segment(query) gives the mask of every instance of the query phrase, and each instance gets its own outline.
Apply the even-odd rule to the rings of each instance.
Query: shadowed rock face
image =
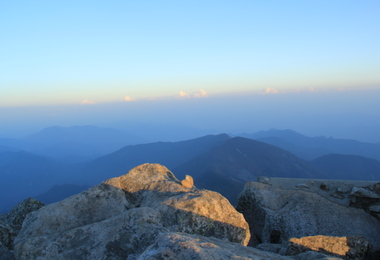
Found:
[[[28,213],[35,211],[39,209],[45,204],[32,198],[28,198],[21,202],[16,205],[9,213],[4,215],[0,215],[0,243],[5,247],[9,249],[13,249],[13,241],[19,232],[22,224]]]
[[[19,232],[22,224],[27,214],[37,210],[44,206],[43,203],[32,198],[28,198],[21,202],[16,205],[9,213],[4,215],[0,215],[0,260],[7,260],[14,259],[13,253],[9,250],[13,250],[13,243],[15,238]]]
[[[374,182],[319,180],[270,178],[259,178],[257,182],[248,182],[240,195],[237,209],[242,212],[249,223],[252,237],[250,244],[255,245],[262,243],[283,243],[292,238],[299,238],[319,235],[341,237],[355,236],[367,238],[373,246],[375,251],[380,250],[380,223],[375,206],[380,204],[378,184]]]
[[[215,192],[183,187],[173,174],[166,167],[156,164],[143,164],[131,170],[128,174],[108,180],[81,193],[59,202],[44,207],[39,210],[28,215],[15,242],[15,255],[17,259],[35,259],[39,258],[56,259],[135,259],[156,241],[157,237],[168,232],[181,232],[200,235],[207,237],[211,236],[244,245],[248,243],[250,237],[248,225],[242,214],[238,213],[225,198]]]

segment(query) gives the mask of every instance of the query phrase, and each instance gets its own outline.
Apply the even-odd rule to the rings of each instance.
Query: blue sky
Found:
[[[86,99],[96,103],[120,101],[126,96],[136,99],[175,96],[181,91],[188,93],[203,89],[210,95],[235,92],[259,92],[269,88],[280,90],[296,89],[353,87],[357,88],[378,87],[380,82],[380,3],[376,1],[343,1],[89,1],[9,1],[0,3],[1,42],[0,40],[1,106],[14,106],[79,103]]]
[[[329,1],[196,1],[39,1],[1,1],[0,9],[0,119],[6,122],[23,119],[23,109],[32,113],[29,117],[43,117],[40,111],[67,111],[61,106],[92,105],[92,111],[101,110],[105,105],[133,101],[137,115],[151,101],[170,101],[175,111],[181,101],[193,98],[228,100],[232,97],[239,104],[239,97],[253,96],[263,97],[264,93],[277,95],[281,102],[300,103],[303,98],[313,93],[335,104],[342,102],[341,106],[348,106],[338,94],[353,90],[352,96],[377,94],[380,87],[380,2],[343,0]],[[355,110],[360,114],[365,114],[364,103]],[[315,106],[316,115],[325,109]],[[290,111],[297,113],[303,108],[297,107]],[[205,106],[205,112],[214,108]],[[214,104],[211,100],[204,103]]]

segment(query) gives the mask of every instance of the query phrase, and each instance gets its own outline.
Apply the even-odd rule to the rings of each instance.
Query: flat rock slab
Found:
[[[317,194],[331,201],[341,205],[349,206],[351,202],[350,194],[351,195],[353,189],[360,188],[358,189],[362,190],[367,187],[373,187],[380,182],[372,181],[341,180],[319,179],[311,179],[289,178],[261,177],[257,178],[257,182],[267,184],[281,189],[288,190],[300,190],[312,192]]]

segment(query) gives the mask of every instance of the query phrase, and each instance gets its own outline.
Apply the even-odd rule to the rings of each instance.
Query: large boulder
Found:
[[[283,243],[292,238],[299,238],[318,235],[342,237],[351,236],[366,237],[376,250],[380,250],[380,222],[375,214],[368,209],[379,203],[377,198],[378,192],[373,187],[377,187],[375,183],[354,181],[311,180],[299,179],[265,178],[259,178],[257,182],[248,182],[240,195],[237,210],[243,213],[250,227],[252,237],[250,244],[254,246],[260,243]]]
[[[128,174],[108,180],[81,193],[56,203],[44,207],[39,210],[28,215],[15,242],[15,255],[17,259],[135,259],[147,249],[156,240],[159,235],[169,232],[181,232],[219,238],[228,241],[246,245],[250,238],[249,227],[242,214],[236,211],[228,201],[218,193],[205,190],[200,190],[195,187],[184,187],[166,167],[156,164],[143,164],[131,170]]]

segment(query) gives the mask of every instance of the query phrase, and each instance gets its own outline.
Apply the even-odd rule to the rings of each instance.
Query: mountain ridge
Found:
[[[196,184],[201,188],[211,189],[219,192],[230,200],[232,204],[237,204],[237,196],[242,189],[247,181],[255,181],[259,176],[284,177],[321,178],[327,177],[321,174],[308,162],[301,159],[287,151],[266,143],[241,137],[234,137],[213,148],[208,151],[173,169],[179,177],[184,177],[184,175],[192,175]]]
[[[261,131],[251,134],[244,133],[237,136],[244,137],[265,142],[279,147],[293,153],[299,157],[310,161],[324,155],[333,153],[358,155],[379,160],[380,160],[380,145],[376,143],[370,143],[347,139],[337,139],[330,137],[321,136],[315,137],[309,137],[289,129],[284,130],[271,129],[267,131]]]

